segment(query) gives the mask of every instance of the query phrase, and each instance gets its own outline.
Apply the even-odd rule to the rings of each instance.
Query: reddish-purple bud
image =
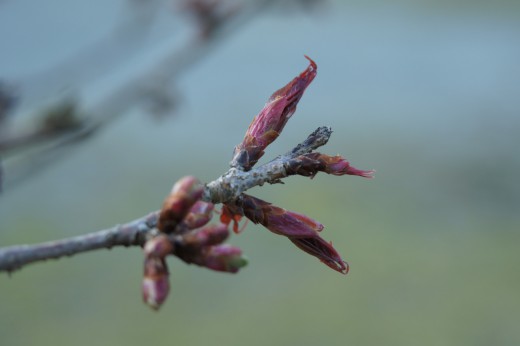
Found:
[[[315,77],[317,73],[317,66],[314,61],[307,57],[310,62],[309,67],[285,86],[277,91],[270,97],[262,110],[253,120],[246,133],[242,143],[235,148],[234,154],[231,163],[231,167],[240,167],[246,171],[251,169],[264,153],[264,149],[277,138],[282,131],[285,125],[296,109],[296,107],[305,90]]]
[[[219,244],[223,242],[228,238],[229,234],[228,225],[220,223],[220,224],[206,226],[198,230],[195,230],[185,234],[183,237],[183,244],[187,246],[196,247],[202,247]]]
[[[255,224],[261,224],[272,232],[281,235],[289,237],[297,237],[302,238],[314,236],[323,229],[323,225],[320,223],[302,214],[294,212],[275,206],[270,203],[243,193],[237,203],[242,209],[245,216]]]
[[[246,266],[248,262],[246,257],[243,256],[240,248],[227,244],[222,244],[220,245],[212,246],[208,248],[199,264],[215,271],[234,273],[238,272],[240,268]]]
[[[374,170],[361,170],[351,166],[349,162],[345,160],[342,156],[329,156],[324,154],[315,153],[307,155],[312,155],[319,154],[319,160],[325,164],[325,168],[324,172],[335,175],[354,175],[363,177],[368,178],[373,178]]]
[[[211,203],[198,200],[192,207],[189,212],[183,220],[183,223],[186,225],[187,229],[195,229],[203,226],[208,223],[211,219],[213,215],[214,205]]]
[[[322,262],[331,268],[343,274],[347,274],[349,270],[348,263],[344,261],[334,248],[331,243],[329,243],[319,236],[317,236],[310,238],[290,238],[291,242],[292,242],[299,248],[305,252],[317,258]]]
[[[350,165],[350,163],[340,156],[330,156],[319,153],[308,153],[310,154],[305,154],[292,159],[285,163],[286,173],[289,175],[295,174],[314,177],[319,171],[339,176],[342,175],[355,175],[367,178],[373,178],[374,170],[360,170]]]
[[[145,303],[155,310],[159,309],[166,299],[168,295],[170,287],[169,285],[168,276],[169,275],[166,263],[164,259],[153,257],[145,257],[144,272],[144,276],[142,284],[142,289],[143,299]]]
[[[159,217],[158,224],[158,228],[161,232],[170,233],[174,232],[177,225],[186,215],[190,210],[197,200],[199,200],[203,193],[203,186],[195,177],[187,176],[176,182],[172,189],[172,191],[163,204]]]
[[[171,241],[166,234],[160,234],[155,237],[150,239],[145,243],[144,248],[144,252],[146,257],[154,257],[163,258],[168,255],[173,253],[174,245]]]
[[[192,176],[185,176],[177,181],[172,187],[171,194],[176,195],[187,195],[195,199],[199,198],[201,194],[200,190],[202,187],[200,181],[196,178]]]
[[[330,243],[326,242],[318,233],[323,229],[323,225],[312,219],[304,215],[286,210],[254,197],[244,194],[236,201],[237,208],[249,219],[253,222],[261,224],[269,230],[274,233],[288,237],[297,247],[309,254],[316,257],[325,264],[331,268],[344,274],[348,273],[348,266]]]

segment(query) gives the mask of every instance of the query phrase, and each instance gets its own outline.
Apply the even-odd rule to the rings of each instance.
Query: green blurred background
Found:
[[[266,160],[289,149],[320,125],[332,126],[334,133],[323,153],[344,155],[356,168],[377,170],[375,179],[318,175],[313,181],[299,176],[286,180],[286,184],[252,189],[251,193],[285,208],[307,214],[325,224],[324,234],[351,265],[350,273],[343,277],[297,249],[289,241],[250,224],[244,233],[229,240],[243,249],[251,263],[237,275],[218,274],[170,258],[172,291],[168,301],[159,312],[152,311],[141,302],[142,253],[137,249],[112,249],[29,266],[11,276],[0,274],[0,345],[480,345],[520,345],[520,185],[517,178],[520,171],[520,5],[517,1],[389,2],[330,1],[309,13],[283,6],[260,15],[231,35],[175,83],[183,99],[172,117],[156,122],[137,108],[62,159],[0,196],[0,246],[38,242],[85,233],[134,219],[158,208],[175,180],[189,173],[209,182],[226,170],[234,146],[269,95],[305,68],[304,53],[318,62],[318,73],[280,139],[267,150]],[[4,76],[16,63],[17,51],[31,48],[29,43],[13,43],[2,22],[1,46],[12,45],[3,56]],[[60,18],[62,1],[49,1],[47,18]],[[103,2],[75,3],[79,23],[83,6],[103,12]],[[93,23],[75,26],[65,22],[72,34],[82,35],[92,29]],[[49,37],[63,29],[57,22],[49,30]],[[28,20],[37,15],[27,9],[19,15]],[[5,1],[0,11],[8,9],[15,2]]]

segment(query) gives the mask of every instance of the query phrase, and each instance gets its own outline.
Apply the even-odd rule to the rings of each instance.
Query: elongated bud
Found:
[[[143,301],[152,308],[156,310],[163,304],[167,297],[170,289],[168,277],[169,274],[165,260],[161,258],[151,257],[145,258],[144,271],[144,276],[142,284]]]
[[[241,168],[245,170],[250,170],[263,155],[265,148],[277,138],[282,131],[285,125],[296,109],[296,107],[305,90],[315,77],[317,72],[317,66],[314,61],[307,57],[310,63],[306,70],[304,71],[285,86],[277,91],[270,97],[262,110],[253,120],[249,127],[241,144],[236,147],[231,162],[231,166]]]
[[[172,191],[163,204],[159,217],[158,224],[158,228],[161,232],[170,233],[174,232],[177,225],[186,215],[195,203],[203,195],[203,186],[194,176],[187,176],[177,181],[173,187]]]
[[[208,248],[200,264],[212,270],[224,272],[235,273],[239,271],[239,269],[247,265],[248,262],[246,257],[243,256],[240,248],[227,244],[223,244],[221,245],[213,246]]]
[[[285,165],[286,171],[288,175],[296,174],[298,175],[314,177],[319,171],[339,176],[342,175],[354,175],[369,178],[373,178],[374,170],[361,170],[354,167],[341,156],[330,156],[319,153],[309,153],[297,157],[286,162]]]
[[[144,252],[146,257],[154,257],[163,258],[168,255],[173,253],[174,248],[174,244],[170,240],[166,234],[159,234],[159,235],[147,241],[144,246]]]
[[[243,212],[245,216],[253,222],[261,224],[269,230],[274,233],[288,237],[296,246],[305,252],[317,258],[332,269],[344,274],[348,273],[348,267],[331,244],[325,241],[318,233],[324,229],[322,224],[304,215],[286,210],[254,197],[244,194],[236,202]]]
[[[242,209],[245,216],[254,223],[262,225],[272,232],[281,235],[289,237],[298,237],[302,238],[315,236],[317,232],[320,232],[323,228],[322,224],[302,214],[294,212],[275,206],[270,203],[243,193],[237,203]]]
[[[321,262],[325,264],[331,268],[343,274],[347,274],[349,270],[348,263],[345,262],[334,248],[331,243],[329,243],[322,238],[318,236],[310,238],[290,238],[291,242],[292,242],[299,248],[305,252],[313,256],[318,258]]]
[[[215,225],[209,225],[198,230],[195,230],[184,235],[183,240],[184,245],[195,247],[202,247],[219,244],[223,242],[228,238],[229,234],[228,226],[224,224],[220,223]]]
[[[183,220],[183,223],[186,225],[187,229],[194,229],[202,227],[210,221],[213,215],[214,205],[211,203],[198,200],[192,207],[189,212]]]

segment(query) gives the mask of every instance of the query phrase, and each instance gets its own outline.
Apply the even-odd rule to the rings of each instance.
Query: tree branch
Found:
[[[153,212],[148,215],[123,225],[118,225],[111,228],[79,236],[32,245],[18,245],[2,248],[0,250],[0,271],[4,271],[11,272],[31,263],[51,259],[57,259],[66,256],[71,256],[80,253],[104,248],[109,249],[115,246],[142,246],[145,242],[147,233],[155,226],[157,222],[158,212]]]
[[[158,221],[159,210],[128,223],[103,230],[74,237],[32,245],[18,245],[0,248],[0,271],[12,272],[28,264],[49,259],[56,259],[66,256],[72,256],[79,253],[118,246],[128,247],[133,246],[142,246],[153,234]],[[283,178],[296,173],[286,171],[286,164],[291,160],[301,155],[309,153],[321,146],[325,145],[333,132],[327,127],[321,127],[316,130],[304,141],[287,153],[278,157],[267,163],[249,171],[244,171],[236,168],[232,168],[217,179],[205,185],[202,200],[214,203],[221,203],[235,199],[247,190],[255,186],[261,186],[265,183],[278,183]]]

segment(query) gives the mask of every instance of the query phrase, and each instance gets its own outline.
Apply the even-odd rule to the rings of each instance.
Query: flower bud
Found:
[[[316,76],[317,72],[317,64],[309,58],[305,57],[311,62],[305,71],[304,71],[285,86],[277,91],[270,97],[262,110],[253,120],[246,133],[242,143],[235,148],[234,154],[231,163],[231,167],[239,167],[247,171],[252,168],[264,153],[264,149],[276,139],[282,131],[285,125],[296,109],[296,107],[304,92]]]
[[[152,257],[145,258],[144,272],[144,276],[142,284],[142,293],[144,302],[152,308],[156,310],[163,304],[167,297],[170,289],[169,285],[168,276],[169,275],[166,263],[163,259]]]
[[[290,238],[291,242],[292,242],[299,248],[305,252],[313,256],[318,258],[321,262],[325,264],[331,268],[343,274],[347,274],[349,270],[348,263],[344,261],[334,248],[331,243],[326,242],[324,239],[319,236],[316,236],[311,238]]]
[[[348,273],[348,266],[330,243],[326,242],[318,233],[324,229],[322,224],[304,215],[277,207],[267,202],[243,193],[240,198],[236,202],[243,212],[245,216],[253,222],[261,224],[271,232],[288,237],[296,246],[305,252],[317,258],[322,262],[331,268],[344,274]]]
[[[213,214],[214,206],[212,203],[201,201],[199,200],[192,206],[189,212],[183,220],[183,223],[186,225],[187,229],[194,229],[199,228],[203,226],[208,223],[211,219]]]
[[[157,227],[161,232],[170,233],[174,232],[177,225],[186,215],[195,203],[203,195],[203,186],[195,177],[187,176],[176,182],[170,194],[166,199],[160,213]]]
[[[312,237],[323,229],[322,224],[302,214],[294,212],[275,206],[270,203],[246,194],[242,194],[238,202],[239,205],[243,210],[244,215],[255,224],[261,224],[273,233],[289,237]]]
[[[155,237],[150,239],[145,243],[144,248],[144,252],[146,257],[152,257],[163,258],[168,255],[172,253],[174,249],[174,245],[171,241],[166,234],[160,234]]]
[[[223,242],[228,238],[229,234],[228,225],[220,223],[215,225],[209,225],[201,229],[192,231],[188,233],[183,236],[183,241],[185,245],[193,247],[202,247],[219,244]]]
[[[314,177],[319,171],[339,176],[344,175],[355,175],[367,178],[373,178],[374,170],[360,170],[350,165],[350,163],[340,156],[330,156],[319,153],[308,153],[310,154],[305,154],[292,159],[285,163],[286,173],[289,175],[295,174]]]
[[[248,262],[246,257],[242,256],[242,252],[240,248],[227,244],[221,244],[223,245],[210,246],[199,264],[215,271],[234,273],[238,272],[240,268],[246,266]]]
[[[340,156],[334,156],[332,157],[327,155],[316,153],[307,155],[317,155],[319,159],[324,165],[325,167],[323,171],[329,174],[338,175],[354,175],[363,177],[368,178],[373,178],[374,170],[361,170],[354,167],[350,165],[350,163]]]

